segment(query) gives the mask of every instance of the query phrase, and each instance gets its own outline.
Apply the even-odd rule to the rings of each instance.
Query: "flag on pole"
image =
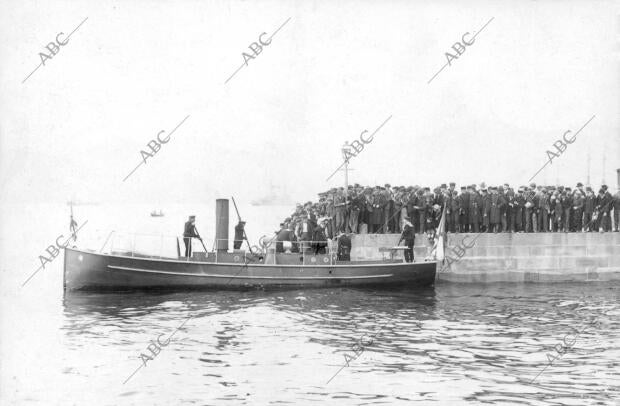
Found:
[[[446,211],[447,205],[444,206],[441,217],[435,235],[433,247],[431,251],[431,255],[434,259],[439,261],[443,261],[445,257],[445,252],[446,238],[447,236],[445,228],[445,223]]]

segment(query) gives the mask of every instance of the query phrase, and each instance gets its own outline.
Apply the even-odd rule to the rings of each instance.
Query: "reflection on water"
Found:
[[[87,382],[98,391],[93,404],[307,404],[321,402],[344,404],[460,404],[469,403],[547,405],[615,404],[620,397],[619,379],[620,371],[620,284],[596,284],[580,285],[438,285],[435,289],[388,291],[346,289],[277,291],[106,294],[70,293],[64,297],[63,351],[81,359],[78,366],[66,365],[65,379]],[[595,317],[601,325],[580,335],[571,350],[541,373],[534,384],[528,384],[547,364],[546,354],[569,332]],[[122,381],[140,365],[139,354],[162,333],[167,337],[189,316],[193,318],[176,334],[168,346],[124,386]],[[328,379],[346,363],[343,357],[363,334],[373,335],[381,325],[385,325],[362,354],[326,385]],[[77,394],[67,391],[65,398],[80,404]],[[106,381],[105,390],[98,390],[96,380]]]

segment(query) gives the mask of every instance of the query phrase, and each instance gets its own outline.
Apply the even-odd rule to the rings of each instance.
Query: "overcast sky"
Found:
[[[615,190],[616,168],[620,168],[619,95],[620,3],[609,1],[193,1],[13,1],[0,4],[0,84],[0,181],[2,203],[63,202],[71,198],[102,202],[196,202],[233,194],[247,200],[260,197],[271,183],[282,186],[294,200],[308,200],[324,189],[342,184],[342,174],[325,181],[341,161],[340,147],[366,130],[372,132],[391,115],[390,119],[353,162],[350,183],[434,186],[444,182],[524,185],[547,160],[546,152],[568,129],[574,133],[595,115],[565,152],[539,173],[534,182],[572,185],[586,181],[588,150],[591,157],[591,183],[598,186],[603,178]],[[140,150],[162,130],[169,132],[189,115],[167,144],[123,183],[123,179],[141,160]],[[445,54],[466,32],[475,33],[493,18],[464,53],[429,83],[429,79],[447,62]],[[24,78],[40,63],[39,52],[62,31],[65,36],[87,19],[58,52],[23,83]],[[264,32],[270,35],[290,18],[269,44],[225,85],[226,80],[244,61],[242,54]]]

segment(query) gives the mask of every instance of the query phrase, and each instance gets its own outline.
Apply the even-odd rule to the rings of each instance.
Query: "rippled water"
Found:
[[[67,294],[62,301],[61,313],[49,323],[33,327],[37,340],[49,343],[45,354],[29,354],[28,348],[15,348],[23,353],[23,370],[18,370],[13,377],[16,390],[3,393],[4,400],[14,404],[115,405],[337,404],[342,405],[407,404],[440,404],[613,405],[620,399],[620,284],[590,283],[586,285],[511,284],[482,286],[441,284],[428,290],[379,291],[354,289],[146,294]],[[599,323],[582,333],[569,351],[541,373],[532,385],[530,381],[547,365],[547,355],[574,327],[579,329],[594,319]],[[150,354],[146,347],[159,336],[162,343],[174,332],[169,344],[142,368],[139,353]],[[365,333],[365,350],[345,368],[345,355]],[[137,369],[136,373],[126,384],[122,383]]]

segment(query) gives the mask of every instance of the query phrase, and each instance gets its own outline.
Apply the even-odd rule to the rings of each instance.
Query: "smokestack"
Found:
[[[216,249],[219,251],[228,251],[229,227],[229,203],[228,199],[216,199],[216,244]]]

